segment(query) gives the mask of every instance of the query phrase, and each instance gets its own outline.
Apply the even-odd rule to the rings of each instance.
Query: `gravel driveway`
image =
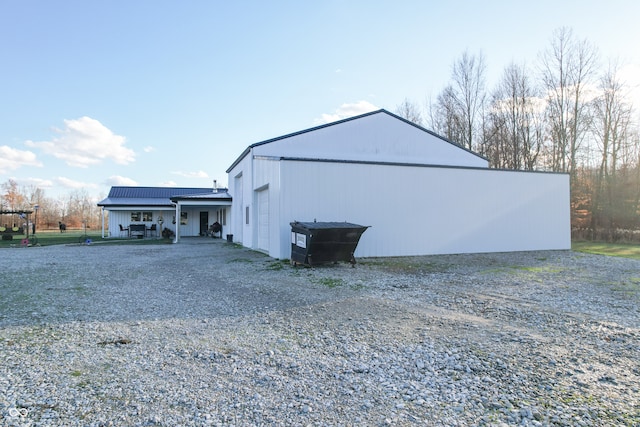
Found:
[[[582,254],[568,251],[362,259],[354,269],[348,263],[303,269],[219,240],[196,238],[179,243],[135,246],[104,244],[4,249],[0,253],[0,426],[224,426],[533,425],[640,426],[640,261]]]

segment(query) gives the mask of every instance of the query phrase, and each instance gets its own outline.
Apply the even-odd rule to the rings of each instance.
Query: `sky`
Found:
[[[452,65],[465,51],[485,56],[488,89],[495,85],[507,65],[514,63],[535,67],[539,54],[550,46],[554,30],[568,26],[577,39],[586,39],[597,47],[603,64],[610,60],[619,61],[625,79],[634,89],[640,107],[640,4],[637,0],[527,1],[359,1],[216,1],[112,0],[108,1],[42,0],[0,0],[0,184],[14,179],[20,186],[36,186],[55,199],[81,190],[98,199],[105,197],[112,185],[206,187],[227,185],[226,169],[251,144],[383,107],[392,113],[405,98],[423,106],[450,82]]]

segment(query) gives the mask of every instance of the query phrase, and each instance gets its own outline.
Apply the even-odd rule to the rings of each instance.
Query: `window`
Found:
[[[188,213],[186,212],[181,212],[180,224],[183,225],[187,225],[188,221]]]
[[[153,220],[153,212],[148,211],[146,212],[131,212],[131,222],[152,222]]]

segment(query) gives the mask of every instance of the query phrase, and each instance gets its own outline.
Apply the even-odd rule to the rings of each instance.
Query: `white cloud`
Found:
[[[143,148],[143,151],[146,153],[154,152],[155,151],[155,147],[151,146],[147,146]]]
[[[33,178],[29,177],[31,178],[19,179],[13,179],[21,185],[28,186],[32,185],[38,188],[42,189],[46,189],[53,188],[54,184],[52,180],[37,178]]]
[[[343,104],[333,113],[329,114],[325,113],[319,118],[314,121],[317,124],[324,124],[340,120],[380,109],[367,101],[362,100],[354,103],[347,103]]]
[[[64,177],[58,177],[54,179],[57,186],[72,189],[94,188],[98,188],[96,184],[88,183],[77,181]]]
[[[4,145],[0,147],[0,173],[7,173],[10,171],[15,170],[23,166],[34,166],[41,167],[42,165],[36,158],[36,156],[33,152],[20,150]]]
[[[108,186],[137,186],[140,184],[134,180],[130,178],[115,175],[108,177],[104,182],[104,184]]]
[[[171,172],[172,174],[184,177],[191,178],[209,178],[208,174],[201,170],[200,171],[194,172],[185,172],[177,171]]]
[[[116,163],[125,165],[135,161],[135,154],[133,150],[125,147],[126,138],[115,134],[97,120],[85,116],[75,120],[64,120],[65,129],[53,129],[60,136],[54,138],[50,141],[35,142],[26,140],[26,146],[40,148],[47,154],[63,160],[70,166],[85,168],[91,165],[98,164],[104,160],[111,159]]]
[[[159,186],[164,187],[176,187],[178,186],[176,182],[172,181],[167,181],[160,183]]]

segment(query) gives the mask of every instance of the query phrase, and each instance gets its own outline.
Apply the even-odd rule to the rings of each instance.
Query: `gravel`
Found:
[[[192,238],[175,245],[125,245],[103,244],[5,249],[0,252],[0,425],[12,426],[297,426],[406,425],[451,426],[483,425],[640,426],[640,261],[562,251],[361,259],[355,268],[345,263],[312,268],[298,267],[217,239]]]

